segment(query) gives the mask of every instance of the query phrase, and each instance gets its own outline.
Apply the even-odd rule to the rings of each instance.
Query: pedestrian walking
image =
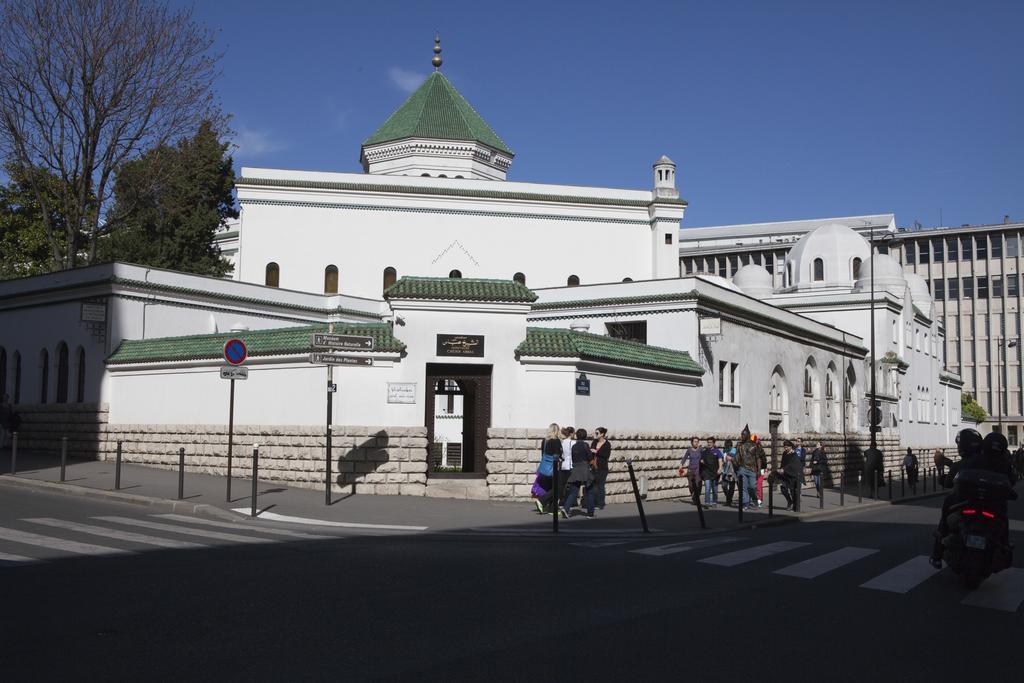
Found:
[[[562,516],[568,518],[570,511],[568,504],[570,500],[574,500],[582,487],[584,493],[584,502],[586,509],[586,518],[594,518],[594,500],[591,485],[594,479],[592,464],[593,456],[587,443],[588,434],[584,428],[576,430],[575,439],[571,450],[573,467],[569,476],[567,493],[565,503],[560,509]]]
[[[816,491],[820,496],[822,492],[822,486],[823,476],[827,467],[827,456],[823,445],[819,440],[815,445],[810,457],[810,470],[812,478]]]
[[[724,494],[726,506],[731,507],[732,501],[736,486],[736,473],[735,462],[736,450],[731,439],[726,439],[724,443],[723,454],[723,461],[721,473],[721,480],[722,490]]]
[[[760,462],[757,445],[751,438],[749,427],[745,425],[740,436],[740,441],[736,448],[736,458],[735,462],[740,492],[739,504],[749,509],[757,509],[757,490],[756,483]]]
[[[555,489],[557,463],[562,453],[562,447],[560,439],[560,427],[556,422],[549,425],[547,434],[542,443],[540,463],[537,470],[534,486],[535,492],[538,487],[545,492],[537,497],[534,502],[538,512],[542,514],[546,511],[545,504],[556,494]]]
[[[593,488],[594,504],[597,509],[603,510],[605,506],[605,486],[609,471],[609,463],[611,451],[611,446],[607,438],[607,429],[599,426],[595,431],[595,439],[591,445],[591,449],[596,465],[594,476]]]
[[[691,437],[691,446],[685,452],[680,461],[679,475],[687,477],[690,492],[695,505],[699,502],[699,498],[701,490],[701,482],[699,474],[699,470],[701,455],[701,450],[699,447],[699,439],[696,437]]]
[[[908,485],[913,489],[916,489],[918,480],[919,462],[911,447],[908,447],[902,463],[902,465],[905,471]]]
[[[1020,445],[1015,453],[1014,462],[1018,479],[1024,478],[1024,445]]]
[[[800,488],[803,465],[795,451],[793,442],[787,439],[784,443],[784,448],[781,459],[780,468],[776,471],[782,482],[780,489],[787,502],[787,509],[791,509],[796,512],[800,512]]]
[[[571,459],[571,449],[573,441],[574,429],[569,426],[560,429],[558,433],[560,448],[556,464],[555,479],[551,488],[539,499],[541,513],[555,514],[557,506],[564,504],[569,474],[572,468]]]
[[[706,441],[706,446],[702,449],[699,470],[702,485],[704,489],[704,507],[712,507],[718,504],[718,482],[723,456],[722,452],[716,445],[715,437],[709,437]]]
[[[764,494],[763,493],[765,480],[768,473],[768,467],[767,456],[760,439],[755,433],[751,438],[755,445],[758,461],[758,474],[756,482],[757,492],[757,507],[761,508],[763,505]]]

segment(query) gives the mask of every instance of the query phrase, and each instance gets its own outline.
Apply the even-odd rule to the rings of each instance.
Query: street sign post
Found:
[[[310,343],[313,348],[331,350],[355,350],[366,351],[373,350],[374,344],[373,337],[369,336],[353,335],[346,335],[327,333],[315,333],[311,335]]]
[[[233,428],[235,389],[235,380],[246,380],[248,376],[248,368],[240,367],[247,357],[247,347],[241,339],[230,339],[224,344],[224,358],[231,365],[220,368],[220,378],[230,380],[229,415],[227,455],[226,502],[231,503],[232,458],[233,454]]]
[[[328,353],[323,353],[315,352],[310,354],[309,359],[310,364],[327,365],[363,366],[366,367],[373,366],[373,359],[369,357],[350,356]]]

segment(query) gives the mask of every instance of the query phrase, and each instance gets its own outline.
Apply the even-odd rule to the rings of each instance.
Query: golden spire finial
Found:
[[[436,70],[439,70],[442,64],[440,41],[439,33],[435,33],[434,44],[435,42],[433,49],[434,55],[432,59],[432,64]]]

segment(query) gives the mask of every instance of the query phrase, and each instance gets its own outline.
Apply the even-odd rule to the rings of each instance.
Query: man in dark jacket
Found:
[[[739,504],[749,509],[757,509],[757,473],[760,467],[759,446],[751,440],[749,427],[745,426],[741,433],[740,443],[736,447],[736,467],[740,490],[740,499]]]
[[[823,445],[819,440],[811,454],[810,465],[811,476],[817,491],[820,497],[822,490],[822,482],[827,466],[827,459]]]
[[[704,488],[704,507],[711,507],[718,504],[718,481],[721,462],[723,458],[722,451],[717,448],[715,437],[709,437],[706,442],[706,447],[702,449],[700,465],[700,475]]]
[[[781,478],[782,482],[780,489],[787,502],[787,509],[791,509],[796,512],[800,512],[800,487],[803,468],[803,463],[795,452],[792,441],[786,440],[784,444],[784,448],[779,469],[777,473]]]

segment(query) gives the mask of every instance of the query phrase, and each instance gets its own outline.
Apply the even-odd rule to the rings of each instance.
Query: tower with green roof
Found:
[[[433,64],[435,70],[379,128],[362,143],[360,160],[365,172],[373,174],[505,180],[514,154],[504,142],[441,72],[440,39],[435,37]]]

